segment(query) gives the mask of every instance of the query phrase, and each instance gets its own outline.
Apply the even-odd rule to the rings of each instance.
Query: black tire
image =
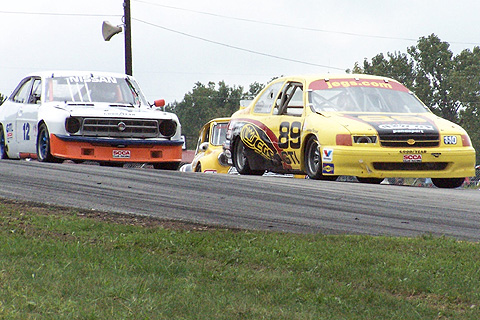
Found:
[[[357,180],[362,183],[375,184],[379,184],[385,179],[383,178],[373,178],[357,177]]]
[[[155,169],[170,170],[178,170],[180,165],[180,162],[157,162],[159,163],[154,163],[153,166]]]
[[[0,159],[6,159],[10,158],[8,157],[6,143],[5,138],[5,134],[2,126],[0,126]]]
[[[432,178],[432,182],[436,187],[441,188],[456,188],[462,186],[465,180],[465,178]]]
[[[43,162],[59,162],[59,160],[50,154],[50,138],[48,129],[44,122],[39,127],[38,131],[36,148],[38,161]]]
[[[247,155],[246,154],[246,148],[244,144],[239,137],[237,138],[233,146],[233,163],[238,173],[244,175],[263,175],[266,170],[252,170],[249,164]]]
[[[304,154],[304,165],[306,173],[310,179],[323,180],[328,180],[333,181],[337,179],[337,176],[324,176],[322,173],[323,168],[322,163],[319,145],[316,137],[311,137],[307,142]]]
[[[199,162],[195,168],[194,172],[195,171],[196,172],[200,172],[201,173],[202,172],[201,163]]]

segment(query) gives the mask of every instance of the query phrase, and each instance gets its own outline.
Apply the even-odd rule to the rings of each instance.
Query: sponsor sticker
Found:
[[[112,153],[113,158],[123,158],[121,159],[130,158],[131,156],[131,151],[129,150],[113,150],[113,155]]]
[[[333,149],[324,148],[322,151],[322,161],[325,162],[332,162],[333,160]]]
[[[334,164],[332,164],[324,163],[322,167],[322,173],[327,174],[334,174]]]
[[[403,162],[409,163],[416,162],[422,162],[422,154],[404,154],[403,157]]]

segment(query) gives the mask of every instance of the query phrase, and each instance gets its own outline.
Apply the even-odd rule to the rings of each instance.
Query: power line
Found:
[[[313,66],[333,69],[338,70],[345,71],[345,68],[334,67],[330,66],[324,65],[303,61],[274,55],[260,52],[231,45],[212,40],[197,36],[192,35],[187,33],[175,30],[162,26],[155,24],[136,18],[131,19],[151,26],[152,26],[171,32],[199,40],[211,43],[229,48],[238,50],[259,55],[277,59],[309,65]]]
[[[88,17],[122,17],[121,13],[116,15],[110,14],[92,14],[72,13],[58,13],[38,12],[14,11],[6,11],[0,10],[0,13],[5,14],[9,14],[30,15],[35,15],[56,16],[67,16]]]
[[[310,28],[306,27],[289,25],[285,24],[268,22],[257,20],[223,15],[202,11],[171,6],[154,3],[148,1],[140,0],[132,0],[132,1],[161,7],[171,9],[195,13],[205,15],[221,18],[240,21],[273,26],[293,29],[316,32],[335,34],[351,36],[381,39],[394,40],[399,40],[413,42],[417,42],[418,39],[411,38],[397,37],[376,35],[366,34],[347,32],[327,30],[326,29]],[[457,42],[451,41],[450,44],[477,45],[479,45],[480,43],[476,42]]]

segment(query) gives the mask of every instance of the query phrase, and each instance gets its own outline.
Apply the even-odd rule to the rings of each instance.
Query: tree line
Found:
[[[415,93],[435,114],[459,124],[469,133],[473,145],[477,150],[477,163],[480,163],[480,47],[474,47],[473,50],[466,49],[457,55],[453,54],[448,43],[440,40],[434,33],[418,40],[416,45],[407,48],[406,52],[380,53],[370,59],[365,58],[363,62],[356,62],[352,68],[345,71],[349,73],[370,74],[389,77],[397,80],[402,83]],[[210,82],[206,85],[197,82],[191,92],[186,93],[182,101],[168,104],[167,109],[177,114],[182,124],[182,131],[187,137],[187,144],[190,149],[194,148],[198,133],[203,124],[214,118],[221,117],[228,117],[239,108],[240,99],[253,98],[265,85],[256,82],[250,85],[246,92],[242,86],[229,87],[223,80],[217,84]]]

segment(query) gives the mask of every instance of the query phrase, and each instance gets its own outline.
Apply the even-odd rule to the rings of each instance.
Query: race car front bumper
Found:
[[[85,161],[89,160],[94,161],[117,162],[147,162],[151,163],[166,162],[180,162],[182,159],[182,149],[183,141],[179,140],[161,140],[127,139],[114,139],[85,137],[67,136],[50,134],[50,153],[54,156],[59,158]]]
[[[475,150],[471,147],[445,148],[404,149],[392,148],[337,146],[330,147],[326,146],[321,148],[322,162],[322,169],[323,175],[339,175],[363,177],[378,178],[398,177],[425,178],[455,178],[475,176]]]

